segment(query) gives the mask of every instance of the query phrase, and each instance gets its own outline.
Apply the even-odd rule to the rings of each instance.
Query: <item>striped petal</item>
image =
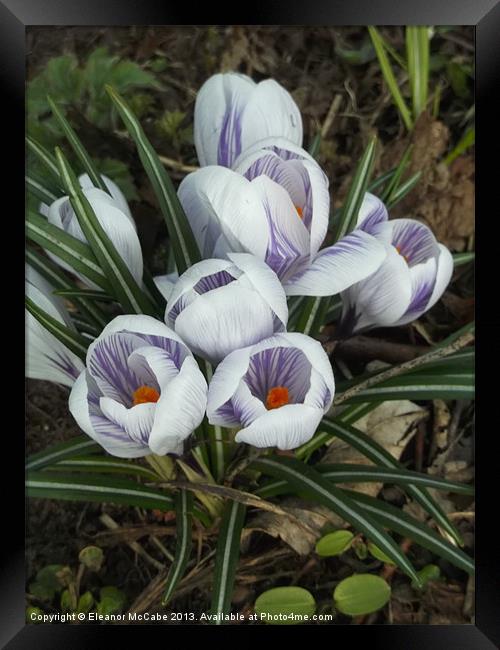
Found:
[[[266,215],[259,197],[248,180],[236,173],[223,167],[209,166],[192,173],[185,177],[179,187],[178,196],[187,216],[203,257],[213,257],[216,244],[220,243],[217,255],[227,252],[250,252],[263,259],[266,253],[269,235]],[[221,234],[228,247],[224,251],[221,250]]]
[[[376,272],[366,279],[351,287],[342,295],[343,305],[342,323],[350,322],[350,328],[357,332],[370,327],[383,326],[390,326],[397,322],[406,311],[410,303],[412,292],[411,278],[408,267],[402,255],[398,254],[393,246],[387,246],[387,255],[382,265]]]
[[[357,229],[343,238],[334,245],[320,251],[308,269],[284,282],[285,290],[288,296],[297,295],[322,296],[335,295],[374,273],[380,266],[385,258],[386,252],[384,245],[370,235]]]
[[[133,220],[131,212],[126,199],[124,195],[116,183],[106,176],[101,174],[101,176],[109,192],[119,208],[127,215],[135,227],[135,223]],[[80,175],[78,179],[82,189],[90,189],[95,187],[87,173]]]
[[[252,422],[249,426],[242,429],[237,433],[235,438],[236,442],[244,442],[258,448],[277,447],[282,450],[294,449],[312,438],[323,416],[323,410],[303,404],[288,404],[279,408],[267,412]]]
[[[175,322],[175,329],[192,351],[213,363],[217,363],[233,350],[247,346],[272,335],[274,331],[274,315],[266,302],[253,290],[231,284],[225,286],[198,297],[179,314]]]
[[[26,344],[25,375],[30,378],[50,381],[71,387],[85,366],[80,359],[52,334],[31,314],[26,309],[25,313],[26,323]],[[62,324],[72,327],[67,316],[63,316],[57,305],[57,301],[53,300],[36,286],[28,281],[26,285],[26,295],[39,307]]]
[[[154,424],[149,439],[150,448],[155,454],[179,453],[183,441],[200,425],[205,413],[207,401],[207,384],[196,362],[193,357],[189,357],[185,360],[179,373],[163,390],[156,407]]]
[[[197,95],[194,120],[194,141],[201,166],[215,164],[231,167],[239,155],[259,140],[271,136],[283,136],[300,146],[302,142],[302,121],[298,108],[288,92],[274,80],[267,80],[256,84],[248,76],[232,73],[214,75],[204,84]]]
[[[425,262],[432,257],[438,258],[439,252],[438,244],[431,230],[425,225],[417,221],[410,219],[396,219],[388,222],[392,232],[392,244],[406,260],[410,267]]]

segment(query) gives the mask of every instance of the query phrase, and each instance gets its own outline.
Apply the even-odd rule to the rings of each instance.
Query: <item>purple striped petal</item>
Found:
[[[367,192],[364,197],[363,201],[358,214],[357,227],[358,228],[370,234],[375,235],[379,232],[380,225],[388,220],[388,213],[385,205],[379,198],[372,194]]]
[[[407,262],[410,267],[427,261],[429,258],[438,256],[439,252],[437,241],[429,228],[423,224],[411,219],[396,219],[388,223],[392,229],[392,244]]]
[[[194,285],[193,289],[200,295],[229,284],[237,279],[227,271],[223,270],[213,274],[203,277]]]
[[[243,378],[253,395],[265,404],[270,390],[275,387],[286,387],[289,392],[290,403],[302,403],[310,387],[311,364],[303,352],[297,348],[287,347],[273,347],[258,352],[250,357],[249,367]]]
[[[224,115],[222,125],[219,142],[217,156],[217,164],[222,166],[231,167],[233,163],[242,151],[241,139],[241,131],[242,127],[241,122],[242,112],[241,108],[233,104],[229,104]]]

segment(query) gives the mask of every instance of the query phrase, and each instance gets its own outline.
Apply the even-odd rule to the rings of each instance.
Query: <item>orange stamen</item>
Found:
[[[405,260],[408,264],[408,260],[407,256],[403,255],[401,252],[401,247],[399,246],[395,246],[396,250]]]
[[[266,408],[269,410],[281,407],[289,403],[289,393],[287,388],[282,386],[278,386],[270,389],[267,395],[266,404]]]
[[[154,403],[158,401],[160,396],[159,392],[154,388],[144,385],[138,388],[133,394],[133,406],[140,404],[147,403]]]
[[[297,212],[300,219],[303,219],[303,209],[299,206],[296,205],[294,206]]]

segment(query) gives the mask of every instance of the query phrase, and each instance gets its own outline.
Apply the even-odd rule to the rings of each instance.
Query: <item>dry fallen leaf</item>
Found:
[[[408,400],[396,400],[383,403],[358,421],[355,426],[381,445],[398,461],[406,446],[416,432],[416,424],[427,416],[427,411],[422,407]],[[374,464],[362,454],[346,443],[334,437],[321,462],[326,463],[348,463],[370,465]],[[343,484],[343,486],[375,497],[382,487],[382,483],[357,483],[355,484]]]
[[[347,526],[343,520],[325,507],[313,505],[297,498],[288,498],[281,503],[281,507],[307,526],[312,532],[307,532],[292,519],[269,512],[260,512],[251,519],[243,531],[241,541],[243,550],[249,544],[251,535],[255,532],[262,532],[275,538],[279,538],[287,544],[299,555],[306,555],[310,553],[319,537],[324,526],[328,523],[337,528],[341,528]]]

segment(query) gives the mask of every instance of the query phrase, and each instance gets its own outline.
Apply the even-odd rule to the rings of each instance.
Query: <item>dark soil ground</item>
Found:
[[[170,170],[175,181],[183,177],[182,166],[197,164],[193,145],[159,136],[154,121],[165,111],[185,111],[185,127],[190,127],[196,91],[211,74],[221,70],[238,70],[259,79],[273,77],[291,91],[303,114],[306,146],[334,113],[334,118],[323,136],[319,160],[330,178],[334,203],[341,204],[354,166],[374,132],[380,139],[374,175],[382,174],[397,163],[409,141],[415,143],[410,172],[424,170],[420,185],[395,209],[394,216],[412,216],[429,222],[439,239],[456,252],[473,248],[474,159],[470,149],[447,168],[441,164],[443,156],[452,149],[462,134],[464,116],[472,103],[472,96],[457,98],[445,73],[435,72],[433,80],[442,84],[439,116],[423,115],[410,138],[406,134],[382,78],[376,58],[355,66],[343,52],[361,49],[366,43],[366,30],[359,28],[225,27],[135,28],[36,28],[28,31],[28,78],[37,75],[50,58],[73,52],[82,62],[95,47],[105,45],[113,53],[144,64],[154,58],[165,57],[169,65],[157,75],[163,90],[151,91],[153,103],[142,121],[158,153],[174,161]],[[173,553],[175,521],[162,521],[158,514],[131,508],[36,499],[28,502],[26,550],[28,585],[39,569],[51,563],[78,567],[78,552],[86,545],[97,544],[105,550],[105,563],[98,575],[84,575],[83,590],[113,584],[125,592],[128,609],[160,611],[158,586],[171,563],[153,540],[152,535]],[[361,566],[370,569],[374,564],[357,558],[318,560],[298,555],[285,544],[262,533],[254,533],[241,558],[233,609],[248,614],[257,595],[269,587],[295,583],[311,590],[325,611],[331,605],[331,591],[338,581]],[[471,623],[474,584],[461,572],[439,561],[443,577],[419,595],[398,572],[392,579],[393,595],[390,607],[353,623]],[[146,255],[155,273],[164,273],[165,231],[134,150],[115,133],[102,133],[75,116],[82,139],[93,155],[118,157],[129,165],[141,200],[131,204]],[[27,453],[32,453],[80,433],[67,411],[67,389],[46,382],[27,380]],[[473,318],[472,273],[462,268],[439,306],[426,317],[420,329],[389,330],[375,334],[410,344],[439,339]],[[214,534],[199,536],[198,558],[208,556],[207,562],[182,586],[171,606],[171,612],[208,612]],[[456,444],[446,461],[460,463],[447,470],[464,473],[464,481],[472,478],[471,404],[451,403],[447,407]],[[473,35],[470,27],[437,34],[432,43],[433,54],[459,61],[473,61]],[[440,412],[436,405],[425,404],[432,416],[422,433],[424,456],[416,443],[410,443],[402,456],[412,468],[421,463],[423,470],[435,460],[430,454]],[[455,521],[464,535],[468,552],[473,544],[473,505],[470,500],[453,502],[448,510],[466,513]],[[404,31],[398,27],[382,30],[394,47],[404,52]],[[408,551],[417,568],[437,560],[415,546]],[[121,527],[111,535],[100,519],[105,513]],[[128,544],[139,541],[147,556],[141,555]],[[388,487],[383,495],[397,502],[399,495]],[[56,602],[41,606],[47,611],[57,611]],[[350,618],[338,616],[335,621],[350,623]],[[31,596],[28,603],[41,605]]]

